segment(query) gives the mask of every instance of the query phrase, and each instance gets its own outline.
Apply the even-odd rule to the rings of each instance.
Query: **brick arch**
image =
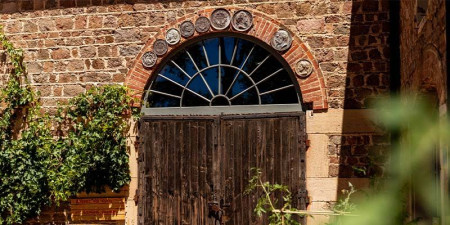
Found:
[[[201,10],[196,13],[186,15],[165,26],[154,36],[150,38],[136,58],[131,68],[128,72],[126,78],[125,85],[130,88],[136,97],[141,99],[148,82],[158,68],[158,64],[171,52],[186,41],[199,36],[216,32],[232,32],[245,34],[260,40],[270,45],[270,40],[273,35],[278,29],[282,28],[289,31],[293,38],[292,47],[285,52],[280,53],[294,72],[295,70],[295,64],[299,59],[306,58],[312,62],[314,69],[313,73],[305,79],[296,77],[299,85],[302,97],[303,103],[312,104],[314,110],[327,110],[328,104],[324,78],[317,61],[314,57],[311,52],[301,40],[295,34],[285,27],[279,22],[256,10],[245,8],[253,14],[253,27],[247,32],[234,31],[231,27],[225,30],[217,31],[211,28],[210,31],[202,34],[196,32],[193,36],[187,39],[181,38],[181,42],[176,45],[170,46],[168,52],[163,56],[158,58],[157,64],[151,68],[143,68],[141,56],[146,52],[152,50],[153,43],[158,39],[164,39],[166,31],[172,28],[178,28],[183,21],[190,20],[194,22],[198,17],[203,16],[209,17],[214,9],[209,9]],[[224,7],[232,13],[243,8],[229,7]]]

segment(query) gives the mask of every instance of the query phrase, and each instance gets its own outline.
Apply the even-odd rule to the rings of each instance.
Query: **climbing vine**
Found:
[[[7,73],[4,78],[0,95],[0,224],[15,224],[22,223],[28,218],[38,215],[44,206],[59,203],[82,191],[103,191],[107,185],[116,192],[130,181],[126,143],[127,132],[129,128],[128,122],[131,115],[137,115],[132,107],[133,99],[128,95],[125,87],[117,85],[96,87],[72,99],[65,105],[58,106],[58,112],[53,117],[43,113],[39,101],[39,93],[33,91],[26,79],[26,70],[23,60],[23,50],[15,48],[2,32],[0,25],[0,36],[3,52],[7,57]]]

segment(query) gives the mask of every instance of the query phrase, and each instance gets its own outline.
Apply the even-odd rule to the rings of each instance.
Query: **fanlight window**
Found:
[[[259,45],[245,39],[234,37],[216,37],[199,41],[182,49],[166,61],[157,74],[145,96],[143,110],[150,112],[164,108],[182,108],[207,106],[211,108],[233,108],[233,106],[264,106],[276,104],[295,105],[297,110],[301,110],[299,97],[297,93],[297,89],[292,80],[289,72],[275,56],[267,50]]]

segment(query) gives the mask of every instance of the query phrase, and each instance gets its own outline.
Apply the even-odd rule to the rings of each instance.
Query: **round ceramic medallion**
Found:
[[[292,44],[292,37],[288,31],[281,29],[274,34],[274,35],[271,40],[271,43],[272,47],[278,51],[284,51],[290,48]]]
[[[157,59],[157,55],[153,52],[151,51],[149,51],[145,53],[144,54],[142,57],[142,62],[143,66],[148,68],[153,67],[156,63]]]
[[[180,29],[182,37],[186,38],[190,37],[194,34],[195,30],[195,28],[194,24],[190,21],[184,21],[182,24],[181,22]]]
[[[226,28],[230,25],[231,20],[231,16],[229,12],[225,9],[217,9],[212,12],[210,22],[211,20],[211,26],[217,30],[222,30]]]
[[[168,45],[166,41],[162,39],[159,39],[155,41],[153,45],[153,50],[156,55],[160,56],[165,54],[168,50]]]
[[[240,31],[246,31],[250,29],[252,27],[253,23],[253,19],[252,15],[249,11],[245,10],[238,10],[233,16],[232,21],[232,25],[235,30]]]
[[[171,45],[175,45],[175,44],[179,43],[181,36],[180,38],[180,33],[177,29],[173,28],[172,28],[167,31],[166,36],[165,38],[167,43]]]
[[[299,77],[304,78],[308,77],[313,71],[313,66],[311,62],[309,60],[305,59],[301,59],[296,63],[296,67],[295,68],[296,72]]]
[[[195,23],[195,28],[197,32],[202,33],[207,32],[210,28],[211,24],[209,19],[207,17],[203,17],[203,16],[197,19]]]

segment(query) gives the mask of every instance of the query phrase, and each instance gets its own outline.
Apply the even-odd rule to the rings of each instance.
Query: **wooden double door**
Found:
[[[140,122],[139,179],[139,224],[182,225],[186,224],[197,225],[210,225],[229,224],[234,225],[267,224],[266,218],[258,218],[253,210],[262,192],[258,191],[246,195],[244,192],[252,175],[251,168],[261,168],[263,179],[272,183],[288,185],[292,191],[294,205],[298,208],[305,208],[305,123],[304,112],[285,114],[256,114],[245,116],[172,117],[143,117]]]

